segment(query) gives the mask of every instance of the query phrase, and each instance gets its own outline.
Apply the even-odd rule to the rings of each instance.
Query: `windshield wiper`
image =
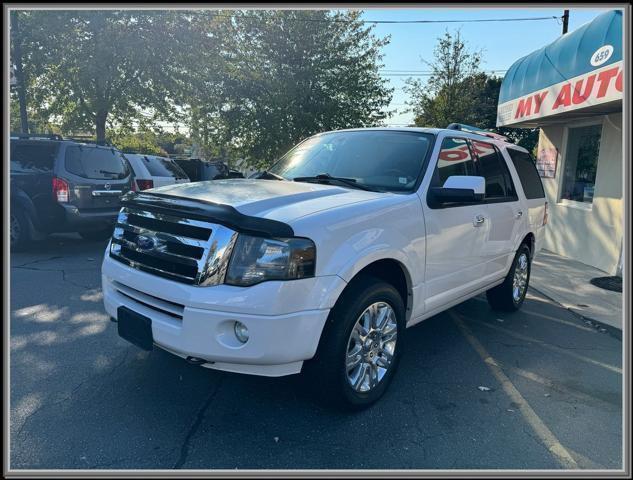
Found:
[[[379,192],[380,190],[374,188],[357,182],[355,179],[340,177],[334,177],[327,173],[324,173],[314,176],[296,177],[292,180],[300,182],[310,182],[331,184],[332,183],[339,183],[347,186],[353,188],[364,190],[366,191]]]
[[[115,178],[120,178],[121,172],[114,172],[106,170],[99,170],[99,174],[100,173],[107,175],[112,175],[114,179]]]
[[[285,178],[277,174],[270,172],[266,170],[262,170],[264,171],[259,172],[257,177],[255,178],[262,179],[266,179],[283,180],[281,181],[286,180]]]

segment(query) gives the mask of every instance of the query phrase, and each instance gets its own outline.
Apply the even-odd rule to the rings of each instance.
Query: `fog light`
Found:
[[[245,343],[248,341],[249,337],[249,333],[247,327],[242,323],[238,321],[237,320],[234,324],[234,332],[237,338],[241,343]]]

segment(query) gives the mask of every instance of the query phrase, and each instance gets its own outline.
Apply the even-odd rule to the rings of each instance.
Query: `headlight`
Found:
[[[243,286],[253,285],[268,280],[285,280],[305,278],[314,276],[316,251],[315,245],[311,240],[303,238],[281,238],[275,239],[256,237],[240,234],[235,244],[225,279],[225,283],[232,285]]]

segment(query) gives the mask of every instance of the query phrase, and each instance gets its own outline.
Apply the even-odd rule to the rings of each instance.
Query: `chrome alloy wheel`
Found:
[[[353,328],[347,345],[346,366],[347,380],[354,390],[358,392],[367,392],[378,385],[393,363],[395,349],[397,338],[397,323],[394,309],[386,302],[376,302],[366,308],[357,320]]]
[[[519,302],[523,296],[527,288],[529,260],[526,253],[522,253],[519,257],[516,264],[514,273],[513,282],[513,288],[512,292],[514,301]]]

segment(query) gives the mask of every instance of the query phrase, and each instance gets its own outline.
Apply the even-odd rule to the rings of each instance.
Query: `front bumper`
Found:
[[[314,356],[328,314],[346,283],[338,276],[319,277],[285,282],[266,282],[250,287],[238,287],[223,285],[208,287],[194,287],[158,277],[133,269],[105,255],[102,270],[102,280],[105,308],[110,317],[117,318],[117,307],[125,306],[152,319],[153,342],[159,347],[184,358],[191,356],[207,361],[204,366],[221,370],[268,376],[281,376],[300,372],[303,362]],[[243,345],[235,337],[233,329],[235,320],[242,322],[249,329],[249,340]]]

